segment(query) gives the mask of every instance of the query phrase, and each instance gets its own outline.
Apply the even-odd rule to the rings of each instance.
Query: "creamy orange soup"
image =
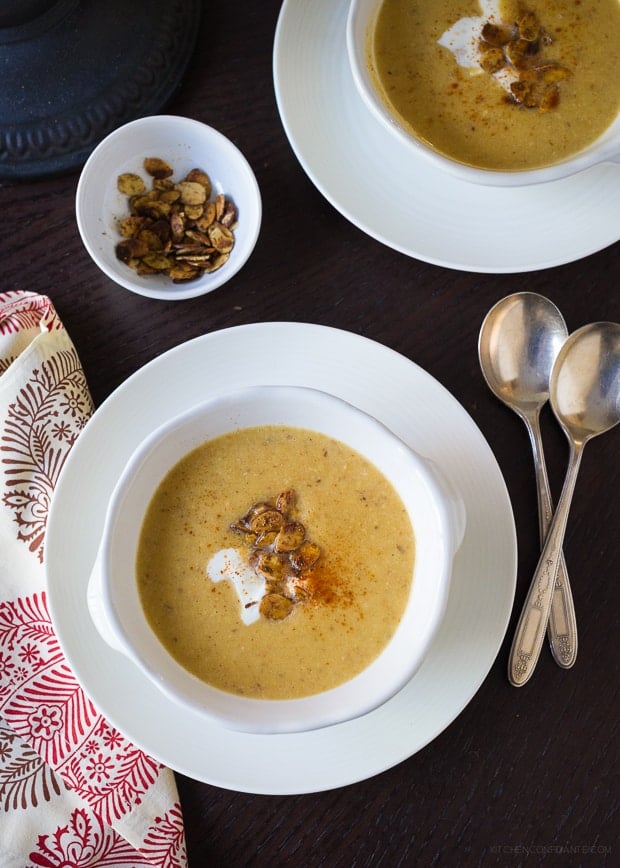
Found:
[[[453,50],[438,42],[459,19],[484,16],[483,6],[474,0],[384,0],[367,45],[367,63],[382,99],[413,134],[444,155],[468,165],[495,170],[524,170],[553,164],[577,152],[598,138],[616,117],[620,108],[620,3],[616,0],[530,0],[490,4],[500,10],[500,22],[512,28],[512,43],[504,47],[503,71],[487,63],[489,72],[460,65]],[[516,23],[523,20],[524,10],[536,20],[538,28],[530,43],[520,37]],[[487,43],[481,43],[487,58],[499,53]]]
[[[169,472],[154,495],[143,524],[137,559],[137,579],[145,615],[162,643],[180,664],[204,681],[226,691],[251,697],[279,699],[300,697],[327,690],[357,675],[381,652],[396,629],[410,593],[414,559],[414,533],[400,496],[375,466],[345,445],[315,432],[277,425],[240,430],[210,441],[188,454]],[[244,604],[230,581],[213,581],[206,568],[220,552],[233,550],[247,563],[256,553],[256,534],[231,529],[254,503],[275,503],[281,492],[294,492],[295,498],[286,511],[286,527],[303,525],[306,540],[320,552],[317,562],[296,578],[304,593],[296,596],[285,616],[276,620],[258,613],[253,623],[243,623]]]

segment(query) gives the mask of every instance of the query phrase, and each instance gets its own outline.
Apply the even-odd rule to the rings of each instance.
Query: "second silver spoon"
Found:
[[[479,339],[479,360],[484,377],[493,393],[522,418],[528,431],[534,459],[538,504],[540,545],[543,546],[554,512],[545,463],[540,428],[540,411],[549,399],[549,383],[554,362],[568,334],[565,322],[559,310],[550,300],[536,293],[521,292],[507,296],[491,308],[482,324]],[[563,669],[574,666],[577,653],[577,630],[573,600],[563,555],[561,557],[548,626],[548,637],[554,659]]]
[[[544,637],[570,506],[583,451],[587,442],[594,437],[609,430],[620,422],[620,324],[608,322],[598,322],[583,327],[575,332],[565,341],[555,362],[550,383],[551,406],[568,440],[570,448],[569,463],[562,492],[517,626],[509,660],[509,679],[514,686],[521,686],[529,680],[536,665]]]

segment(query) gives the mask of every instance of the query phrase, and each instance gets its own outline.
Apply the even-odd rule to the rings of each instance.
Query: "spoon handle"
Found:
[[[560,551],[557,577],[552,597],[550,614],[547,630],[551,650],[556,663],[563,668],[569,668],[574,665],[577,653],[577,630],[574,603],[567,572],[563,551]],[[544,457],[538,414],[533,419],[527,419],[534,460],[538,502],[540,541],[541,549],[546,539],[554,512]]]
[[[568,515],[582,454],[583,443],[572,447],[568,469],[558,506],[552,519],[547,537],[541,553],[516,630],[509,658],[508,676],[511,684],[518,687],[524,685],[532,675],[540,654],[547,626],[558,570]]]

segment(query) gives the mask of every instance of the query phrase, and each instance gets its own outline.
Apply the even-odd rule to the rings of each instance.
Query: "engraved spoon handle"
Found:
[[[551,602],[551,608],[547,631],[552,654],[557,664],[563,668],[573,667],[576,659],[578,642],[575,609],[563,552],[560,551],[558,571]],[[553,515],[553,506],[544,456],[538,413],[525,420],[531,441],[534,461],[538,502],[540,545],[544,546]]]
[[[559,566],[567,520],[583,449],[583,443],[578,443],[571,447],[570,461],[559,503],[551,522],[546,540],[518,623],[509,658],[508,676],[511,684],[518,687],[524,685],[532,675],[540,654],[547,626]]]

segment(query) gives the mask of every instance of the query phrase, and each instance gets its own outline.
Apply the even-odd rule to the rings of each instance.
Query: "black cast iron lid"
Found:
[[[98,142],[114,129],[135,118],[159,112],[176,90],[187,68],[198,35],[201,5],[197,0],[53,0],[0,0],[0,179],[29,179],[60,174],[80,167]]]

